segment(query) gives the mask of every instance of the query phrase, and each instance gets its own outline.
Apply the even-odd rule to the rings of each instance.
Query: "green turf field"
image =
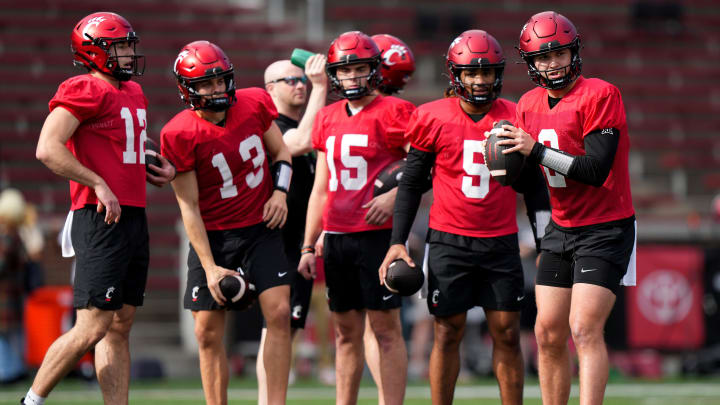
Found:
[[[633,381],[613,382],[608,387],[604,405],[720,405],[720,379],[697,379],[685,381],[681,380],[663,381]],[[172,380],[149,383],[145,382],[134,382],[131,387],[130,404],[137,405],[170,405],[203,404],[203,398],[199,380]],[[102,401],[99,389],[96,384],[68,380],[60,385],[51,395],[46,404],[59,404],[102,405]],[[454,404],[500,405],[497,389],[493,379],[485,379],[462,384],[457,387]],[[321,385],[317,382],[303,381],[295,384],[289,389],[288,405],[316,405],[334,404],[334,388]],[[255,404],[255,381],[251,379],[233,379],[229,392],[229,404],[234,405]],[[407,391],[405,404],[410,405],[430,404],[428,384],[411,384]],[[26,392],[28,383],[0,388],[0,405],[17,405],[19,398]],[[525,404],[532,405],[541,404],[537,380],[528,380],[525,390]],[[365,381],[361,389],[359,404],[368,405],[377,403],[375,390],[370,381]],[[573,386],[570,404],[578,404],[577,387]]]

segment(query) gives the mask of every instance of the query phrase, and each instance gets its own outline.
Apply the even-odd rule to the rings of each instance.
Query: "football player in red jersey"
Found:
[[[493,344],[493,367],[499,386],[503,404],[521,404],[524,372],[519,340],[519,320],[523,297],[523,272],[519,255],[516,216],[516,190],[524,193],[531,224],[541,226],[549,217],[549,201],[537,167],[526,167],[512,188],[503,186],[492,178],[482,156],[485,134],[496,121],[515,119],[515,104],[500,97],[505,61],[501,47],[494,37],[481,30],[468,30],[451,42],[446,61],[451,85],[446,98],[421,105],[412,115],[407,131],[411,146],[405,171],[401,179],[395,208],[391,246],[379,270],[380,282],[384,281],[389,264],[400,257],[415,266],[404,247],[422,195],[424,181],[432,169],[434,199],[430,211],[427,257],[428,275],[428,309],[434,316],[434,341],[430,362],[432,404],[451,404],[460,367],[459,346],[464,334],[467,311],[476,306],[484,307]]]
[[[401,92],[415,71],[415,62],[414,57],[410,49],[403,41],[396,37],[388,34],[378,34],[371,37],[381,52],[380,72],[382,79],[374,93],[387,97]],[[378,405],[384,405],[384,397],[382,383],[380,376],[379,348],[367,316],[363,339],[366,361],[372,377],[378,388]]]
[[[269,65],[264,72],[265,87],[272,98],[278,112],[276,123],[283,134],[283,139],[292,156],[293,180],[287,196],[288,215],[286,223],[282,230],[285,253],[292,265],[297,266],[300,259],[300,250],[303,241],[308,201],[314,179],[315,159],[311,153],[312,149],[311,129],[318,111],[325,106],[327,91],[327,77],[325,72],[326,58],[324,54],[315,54],[308,59],[304,70],[292,64],[290,60],[279,60]],[[291,286],[291,333],[294,338],[298,329],[304,329],[308,315],[313,288],[314,280],[302,277],[299,273],[295,273]],[[268,386],[263,359],[263,350],[266,338],[267,328],[263,327],[256,367],[258,382],[258,405],[267,405]],[[308,98],[306,82],[312,82],[312,90]]]
[[[63,253],[77,257],[74,284],[74,306],[77,310],[77,321],[73,328],[56,340],[48,350],[31,388],[24,400],[24,404],[41,404],[59,380],[73,368],[82,355],[94,347],[97,376],[105,403],[112,404],[127,404],[130,366],[128,338],[137,306],[142,305],[147,275],[149,255],[147,224],[145,213],[146,199],[145,180],[159,186],[165,184],[175,176],[175,170],[166,159],[158,155],[163,167],[151,166],[158,176],[146,174],[144,146],[147,126],[147,101],[139,84],[129,79],[141,75],[144,69],[143,57],[134,51],[139,39],[127,20],[115,13],[101,12],[86,16],[72,29],[71,42],[75,64],[86,68],[89,74],[72,77],[61,84],[49,104],[50,112],[42,128],[35,156],[56,173],[70,180],[71,209],[64,232],[70,240],[71,247]]]
[[[528,92],[518,101],[516,127],[506,126],[503,135],[511,138],[498,143],[515,146],[506,151],[520,151],[531,163],[541,165],[549,188],[552,208],[552,220],[543,239],[536,285],[537,311],[535,330],[539,351],[539,373],[543,402],[547,404],[566,404],[569,398],[571,374],[567,340],[571,335],[578,351],[580,382],[580,403],[586,405],[602,403],[608,376],[608,357],[603,335],[605,323],[615,302],[615,293],[620,285],[635,285],[635,221],[628,171],[629,140],[624,107],[619,89],[603,80],[581,76],[580,37],[570,19],[551,11],[533,15],[522,28],[519,46],[520,55],[527,62],[529,75],[538,87]]]
[[[173,65],[181,97],[190,108],[180,112],[161,131],[161,151],[175,162],[178,174],[172,182],[191,247],[188,259],[188,280],[183,307],[192,311],[199,348],[200,368],[206,403],[214,405],[227,405],[228,367],[223,341],[226,316],[225,306],[229,304],[220,290],[219,283],[222,278],[242,272],[255,287],[267,326],[264,360],[268,384],[272,388],[268,393],[268,404],[285,404],[290,358],[290,285],[294,270],[283,253],[282,237],[279,229],[285,224],[287,212],[286,199],[292,170],[290,154],[274,121],[279,114],[266,90],[257,88],[235,89],[233,67],[226,55],[219,47],[207,41],[195,41],[183,47]],[[268,164],[266,156],[272,159],[272,167]]]
[[[336,333],[336,356],[337,404],[356,404],[363,367],[363,334],[367,315],[379,347],[380,369],[385,404],[401,404],[405,393],[407,356],[402,336],[399,313],[400,297],[390,293],[376,282],[376,273],[390,238],[391,218],[396,189],[373,198],[374,180],[384,167],[406,155],[404,133],[413,105],[400,99],[372,94],[379,82],[380,51],[370,37],[358,31],[343,33],[332,42],[328,54],[328,75],[334,89],[345,99],[323,108],[316,118],[313,129],[313,146],[318,152],[316,174],[308,209],[304,245],[298,270],[307,278],[314,276],[315,268],[313,245],[323,229],[326,233],[323,252],[328,300]]]

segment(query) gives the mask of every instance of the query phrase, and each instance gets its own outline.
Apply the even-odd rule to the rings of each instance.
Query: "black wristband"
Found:
[[[286,193],[289,191],[290,184],[292,175],[292,166],[288,161],[280,160],[272,164],[273,181],[274,189],[282,191]]]
[[[542,143],[538,142],[536,142],[533,147],[530,154],[528,155],[527,159],[531,163],[536,164],[540,164],[541,161],[546,147]]]

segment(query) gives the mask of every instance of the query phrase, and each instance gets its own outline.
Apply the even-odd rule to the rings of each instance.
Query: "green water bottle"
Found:
[[[290,59],[292,64],[304,69],[307,61],[310,57],[314,55],[314,53],[300,48],[295,48],[293,51]]]

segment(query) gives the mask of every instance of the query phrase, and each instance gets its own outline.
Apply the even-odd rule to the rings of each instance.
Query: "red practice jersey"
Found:
[[[495,121],[505,120],[514,121],[516,104],[503,99],[496,99],[488,113],[476,124],[462,109],[457,97],[437,100],[420,106],[414,113],[408,126],[408,135],[414,148],[436,154],[433,178],[433,202],[430,210],[429,225],[432,229],[459,235],[474,237],[495,237],[518,232],[516,220],[516,192],[510,187],[502,186],[492,178],[482,155],[482,143],[486,138],[484,133],[491,130]]]
[[[246,227],[262,222],[263,207],[272,194],[272,181],[263,137],[278,114],[271,98],[265,90],[258,88],[249,88],[236,91],[237,102],[227,112],[225,126],[221,127],[199,117],[196,112],[189,109],[182,111],[166,124],[161,133],[161,153],[175,164],[178,172],[195,171],[198,185],[200,211],[207,230],[225,230]]]
[[[388,165],[406,156],[404,135],[407,122],[415,106],[409,102],[393,97],[378,96],[358,113],[353,116],[348,116],[346,99],[322,108],[316,117],[313,129],[313,148],[326,153],[329,178],[327,188],[328,196],[323,215],[323,226],[326,231],[347,233],[392,228],[392,219],[379,226],[369,224],[364,220],[367,210],[361,207],[373,198],[374,181],[380,172]]]
[[[575,85],[553,109],[549,108],[547,91],[541,88],[537,88],[528,92],[520,99],[517,109],[517,124],[537,141],[547,146],[578,156],[585,155],[584,137],[592,132],[615,127],[620,133],[619,142],[612,167],[606,180],[601,187],[596,187],[571,180],[550,169],[543,167],[551,198],[552,218],[555,223],[564,227],[574,227],[607,222],[630,217],[634,214],[631,195],[628,168],[629,139],[624,106],[619,90],[614,86],[600,79],[579,77]]]
[[[69,140],[66,145],[80,163],[97,174],[103,179],[122,205],[141,207],[146,207],[145,168],[144,143],[147,135],[147,101],[139,84],[132,81],[121,82],[119,89],[99,78],[87,74],[70,78],[63,82],[49,103],[50,112],[59,107],[64,108],[79,120],[80,124]],[[70,180],[71,209],[76,210],[87,204],[97,204],[97,196],[92,188]]]

